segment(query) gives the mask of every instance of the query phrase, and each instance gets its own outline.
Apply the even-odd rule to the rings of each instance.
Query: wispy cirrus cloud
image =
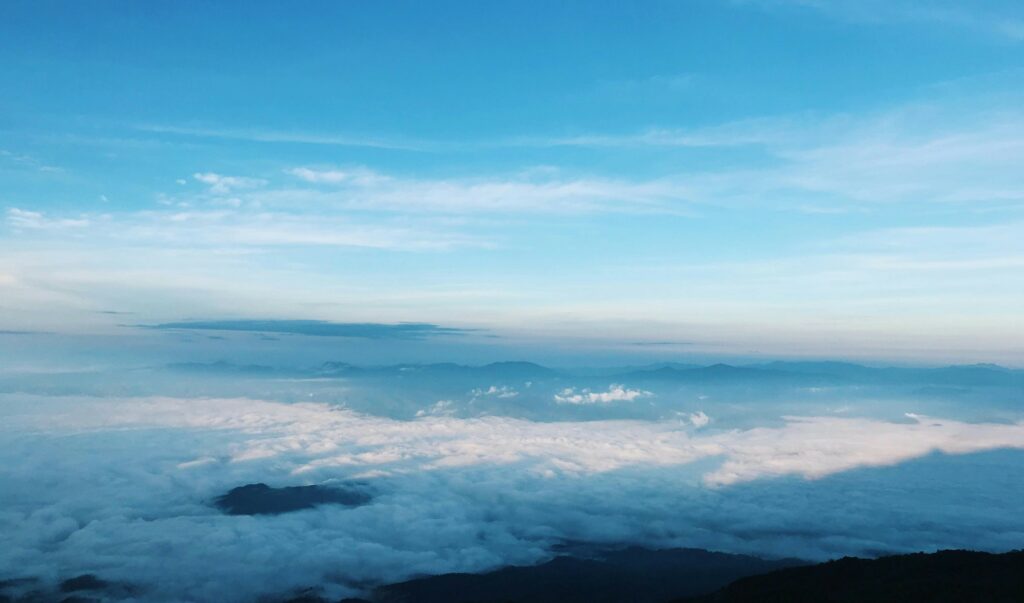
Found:
[[[562,168],[543,172],[499,172],[469,176],[403,175],[364,165],[300,165],[284,168],[284,181],[266,174],[222,176],[214,172],[199,172],[211,195],[235,192],[238,201],[322,208],[326,205],[363,210],[424,213],[595,213],[599,212],[686,213],[696,205],[728,206],[751,205],[817,213],[847,211],[862,204],[893,203],[955,203],[1020,204],[1024,184],[1019,167],[1024,159],[1024,116],[1014,74],[1005,74],[982,83],[998,93],[978,96],[975,82],[951,82],[923,92],[921,99],[861,114],[811,113],[765,116],[697,127],[655,126],[632,132],[586,132],[570,135],[437,142],[438,148],[479,153],[511,148],[579,147],[612,154],[641,149],[656,152],[684,148],[696,153],[738,150],[728,161],[707,161],[694,168],[684,162],[655,176],[625,177]]]
[[[149,124],[134,125],[135,130],[149,133],[195,138],[219,139],[265,143],[301,144],[320,146],[362,147],[411,151],[429,150],[441,143],[424,141],[406,140],[400,138],[351,136],[340,134],[330,134],[251,128],[200,127],[173,125]]]
[[[333,185],[344,184],[354,184],[362,186],[368,186],[390,180],[390,177],[370,169],[360,166],[346,169],[329,168],[325,169],[318,169],[307,167],[297,167],[286,170],[287,173],[303,181],[314,184],[329,184]]]
[[[475,215],[491,213],[556,214],[653,212],[674,213],[682,210],[685,203],[686,190],[668,181],[636,181],[584,175],[523,175],[462,178],[402,178],[379,173],[362,167],[346,169],[316,169],[303,167],[288,172],[309,183],[333,185],[333,188],[304,189],[284,188],[256,193],[251,198],[264,205],[284,204],[299,201],[312,205],[393,212],[457,214]]]
[[[32,170],[40,172],[53,173],[63,172],[62,168],[45,163],[36,157],[25,153],[14,152],[7,149],[0,149],[0,169],[9,168]]]
[[[732,0],[737,5],[753,5],[768,8],[791,7],[815,10],[826,16],[858,23],[875,24],[893,23],[929,25],[993,36],[1015,42],[1024,41],[1024,13],[1018,3],[995,0],[985,0],[966,4],[952,0]]]
[[[227,176],[211,172],[193,173],[193,179],[209,186],[210,192],[216,194],[226,194],[236,189],[243,189],[256,188],[266,184],[266,180],[261,179],[235,176]]]
[[[284,246],[348,247],[389,250],[443,250],[455,247],[487,245],[485,241],[474,236],[437,226],[358,221],[337,215],[303,214],[241,209],[236,207],[225,209],[174,209],[76,214],[72,217],[8,207],[6,224],[10,229],[21,232],[54,233],[70,230],[81,236],[88,236],[93,243],[175,244],[195,247],[228,245],[241,247]]]
[[[56,218],[50,217],[42,212],[34,211],[11,207],[6,210],[7,224],[15,230],[45,230],[68,229],[77,229],[90,226],[91,220],[87,217],[64,217]]]
[[[543,146],[573,146],[600,149],[757,147],[757,158],[662,176],[658,181],[665,198],[710,205],[767,204],[793,209],[808,208],[818,211],[842,210],[853,204],[898,203],[1021,203],[1024,178],[1017,167],[1024,161],[1024,116],[1011,100],[975,106],[976,99],[961,99],[950,103],[920,102],[866,115],[797,115],[762,118],[693,129],[662,128],[622,134],[586,134],[568,137],[521,139],[517,144]]]
[[[779,144],[796,140],[807,135],[804,129],[806,121],[815,116],[776,116],[747,119],[707,126],[686,128],[678,127],[651,127],[635,132],[611,133],[587,133],[565,136],[545,137],[541,136],[512,138],[498,143],[509,146],[540,147],[640,148],[644,147],[659,148],[683,147],[698,148],[713,148]]]

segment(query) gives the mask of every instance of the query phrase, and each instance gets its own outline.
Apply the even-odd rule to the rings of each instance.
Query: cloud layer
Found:
[[[951,461],[925,461],[916,469],[859,469],[891,466],[938,451],[960,454],[1003,448],[1024,448],[1024,424],[973,424],[922,417],[899,422],[823,417],[789,418],[782,426],[696,434],[688,423],[617,421],[540,423],[496,417],[469,420],[433,416],[405,422],[354,413],[322,404],[285,404],[246,399],[62,398],[5,395],[0,402],[3,414],[0,523],[9,543],[0,554],[2,577],[35,576],[49,582],[86,572],[137,585],[152,599],[250,600],[255,596],[324,584],[333,595],[355,594],[361,585],[398,580],[421,572],[468,571],[544,559],[553,544],[568,540],[704,547],[735,551],[819,558],[843,554],[956,546],[1008,549],[1024,529],[1005,505],[1015,504],[1014,486],[997,476],[1018,457],[967,466],[971,493],[948,487]],[[233,487],[259,481],[277,486],[360,482],[375,498],[358,508],[324,507],[276,516],[244,517],[218,514],[210,502]]]
[[[340,323],[316,320],[212,320],[210,321],[190,321],[163,323],[146,326],[153,329],[187,331],[218,331],[290,334],[314,336],[377,339],[419,339],[432,336],[463,334],[467,330],[424,323],[406,323],[392,324],[370,323]]]

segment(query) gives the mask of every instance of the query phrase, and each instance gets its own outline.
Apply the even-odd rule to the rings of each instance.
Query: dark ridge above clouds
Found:
[[[339,337],[373,339],[421,339],[434,336],[466,334],[472,330],[449,327],[445,327],[429,323],[342,323],[319,320],[286,320],[270,319],[246,320],[215,320],[170,322],[151,325],[135,325],[146,328],[162,330],[220,331],[287,334],[326,337]]]

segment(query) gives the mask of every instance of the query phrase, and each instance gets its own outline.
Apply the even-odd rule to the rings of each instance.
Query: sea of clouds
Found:
[[[716,423],[713,407],[663,420],[537,421],[504,416],[457,417],[438,412],[403,421],[323,403],[293,403],[245,398],[43,396],[9,392],[0,396],[0,579],[31,578],[44,587],[86,572],[126,586],[124,596],[152,600],[246,601],[319,587],[332,596],[356,595],[373,586],[423,574],[484,569],[543,561],[560,545],[575,542],[696,547],[769,556],[795,556],[812,559],[956,547],[1006,551],[1024,544],[1024,520],[1018,512],[1024,489],[1018,470],[1024,457],[1024,422],[972,422],[917,415],[880,419],[861,416],[787,416],[764,426],[734,427]],[[232,488],[256,481],[272,485],[343,484],[371,492],[373,501],[360,507],[326,506],[280,515],[230,516],[217,511],[211,501]],[[611,400],[595,399],[596,404],[629,404],[640,398],[611,387]],[[560,396],[599,396],[600,392],[577,390]]]

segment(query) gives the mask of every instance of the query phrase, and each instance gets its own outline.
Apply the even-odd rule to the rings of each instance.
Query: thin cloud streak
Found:
[[[443,143],[423,141],[410,141],[398,139],[366,137],[271,130],[191,127],[183,126],[150,124],[132,126],[136,130],[158,134],[165,134],[188,137],[233,140],[263,143],[300,144],[322,146],[361,147],[406,151],[418,151],[423,152],[437,150]]]
[[[329,337],[359,338],[368,339],[421,339],[437,336],[466,334],[468,330],[425,323],[404,323],[392,324],[370,323],[340,323],[318,320],[265,320],[237,319],[235,320],[185,321],[138,326],[150,329],[184,331],[219,331],[269,333]]]
[[[983,2],[971,3],[968,8],[954,2],[930,0],[732,0],[733,4],[759,6],[765,8],[802,8],[816,11],[826,16],[859,24],[878,24],[907,23],[943,27],[996,37],[1012,42],[1024,41],[1024,16],[1019,12],[1008,11],[1003,7],[990,8]]]

